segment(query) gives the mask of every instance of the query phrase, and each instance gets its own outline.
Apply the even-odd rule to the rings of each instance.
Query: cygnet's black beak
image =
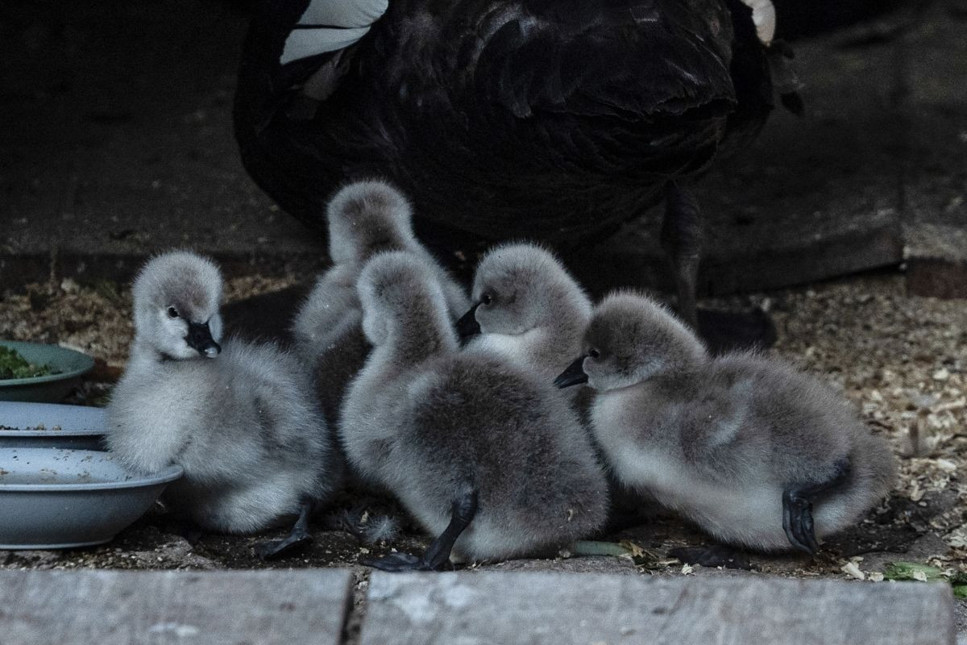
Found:
[[[481,328],[475,317],[475,313],[480,304],[479,302],[473,305],[470,310],[459,319],[456,324],[456,329],[462,345],[471,337],[481,333]]]
[[[583,365],[586,356],[581,356],[570,364],[560,375],[555,378],[554,385],[561,389],[575,385],[588,383],[588,375],[584,372]]]
[[[208,322],[200,323],[188,322],[188,332],[186,338],[187,344],[204,356],[208,358],[213,358],[217,356],[221,350],[220,346],[212,337]]]

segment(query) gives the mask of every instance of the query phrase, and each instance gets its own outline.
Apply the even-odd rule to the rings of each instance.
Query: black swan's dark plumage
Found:
[[[244,48],[235,107],[236,133],[245,166],[258,184],[289,213],[322,232],[324,202],[337,187],[353,178],[376,175],[393,179],[414,201],[417,232],[432,242],[441,232],[451,239],[485,241],[521,237],[545,240],[565,249],[602,237],[660,200],[667,184],[702,173],[724,146],[744,146],[763,124],[772,105],[772,90],[764,50],[757,40],[748,9],[736,0],[394,0],[367,36],[344,54],[345,73],[311,120],[291,119],[288,109],[297,87],[326,57],[278,65],[288,32],[307,6],[307,0],[267,0],[259,6]]]

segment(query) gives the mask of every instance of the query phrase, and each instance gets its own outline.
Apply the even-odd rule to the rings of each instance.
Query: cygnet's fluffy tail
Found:
[[[372,515],[360,506],[336,511],[327,516],[327,525],[353,534],[368,544],[375,544],[381,542],[391,542],[399,536],[402,524],[397,516],[382,514]]]

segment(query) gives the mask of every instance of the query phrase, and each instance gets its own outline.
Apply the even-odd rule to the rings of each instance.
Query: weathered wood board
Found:
[[[83,571],[0,571],[0,643],[7,645],[44,643],[98,645],[127,644],[282,644],[339,644],[351,591],[352,574],[347,570],[196,572],[87,570]]]
[[[540,573],[459,573],[396,575],[375,572],[370,581],[367,611],[361,634],[362,645],[407,644],[419,645],[500,643],[610,645],[629,643],[668,644],[821,643],[826,645],[863,643],[917,645],[954,643],[953,601],[950,586],[906,583],[852,583],[844,581],[738,577],[704,578],[670,578]]]

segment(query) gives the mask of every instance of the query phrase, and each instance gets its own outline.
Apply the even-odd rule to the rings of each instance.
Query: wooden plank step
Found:
[[[352,574],[349,570],[183,572],[175,571],[0,571],[0,643],[114,644],[147,643],[211,644],[234,643],[282,644],[309,643],[324,645],[339,643],[351,593]]]
[[[395,575],[377,572],[370,579],[367,611],[361,634],[362,645],[456,643],[603,644],[640,643],[659,644],[798,643],[850,644],[863,643],[918,645],[954,644],[953,598],[948,584],[856,583],[833,580],[802,580],[762,577],[669,578],[547,573],[460,573]]]

